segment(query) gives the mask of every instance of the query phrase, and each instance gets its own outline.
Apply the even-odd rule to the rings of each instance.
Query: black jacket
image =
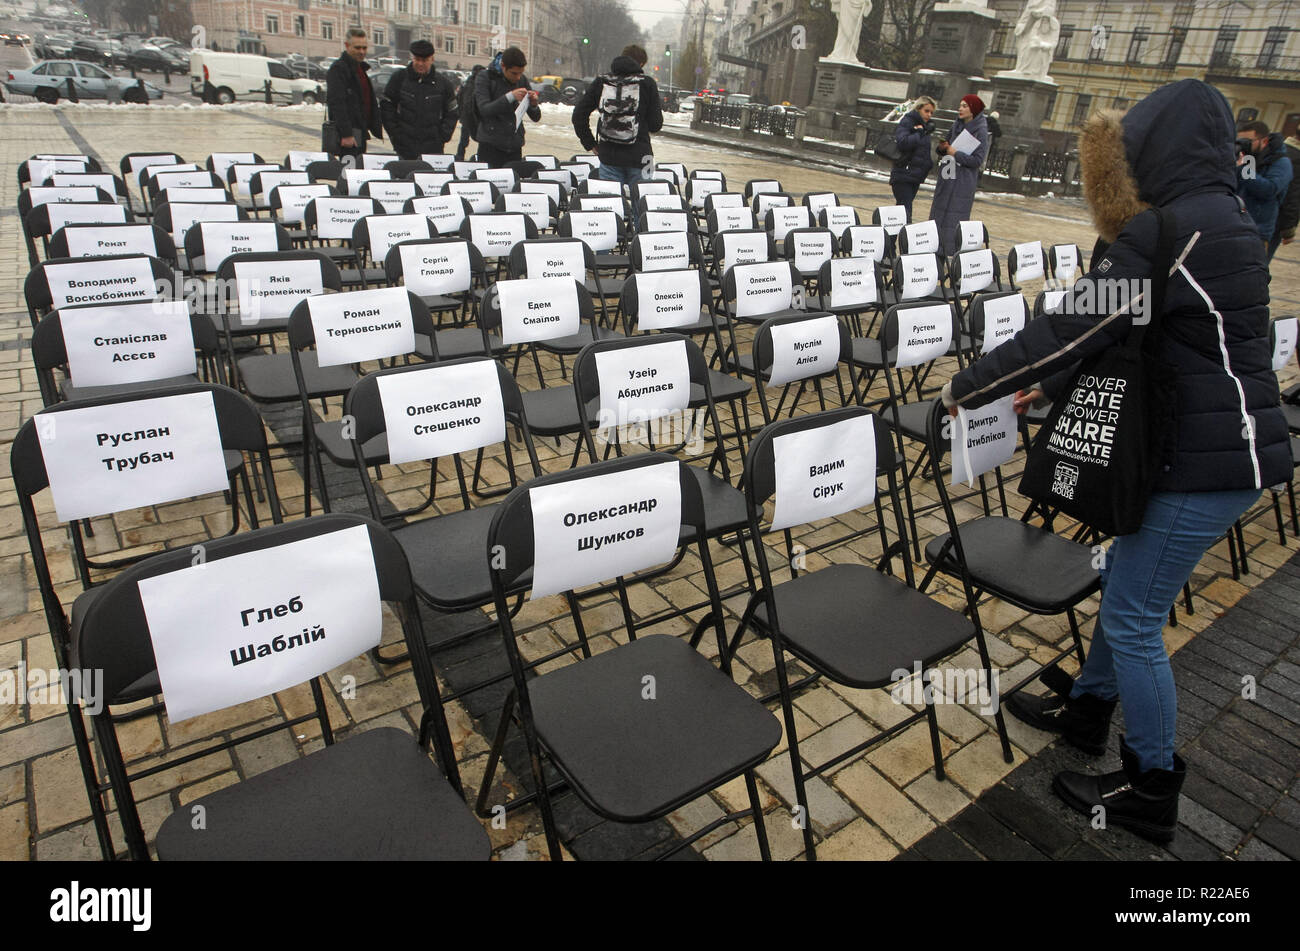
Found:
[[[1293,177],[1280,207],[1275,234],[1285,238],[1294,238],[1300,219],[1300,138],[1293,137],[1285,140],[1286,153],[1292,164],[1293,170]]]
[[[328,117],[338,125],[340,137],[350,137],[360,130],[364,140],[371,137],[382,138],[382,116],[378,101],[378,93],[371,87],[371,99],[370,122],[366,123],[364,107],[361,96],[361,86],[356,74],[357,62],[345,52],[328,68],[326,82],[327,88],[326,97]],[[360,63],[362,70],[369,70],[369,64]]]
[[[900,121],[895,132],[895,141],[904,159],[890,170],[890,184],[897,182],[919,184],[924,181],[933,166],[931,134],[935,123],[924,121],[917,110],[911,110]],[[915,129],[920,124],[923,129]]]
[[[381,102],[383,123],[395,151],[405,158],[418,158],[421,153],[441,153],[445,143],[451,139],[458,119],[459,109],[454,81],[446,74],[431,68],[427,74],[419,75],[409,64],[390,78]]]
[[[1177,369],[1175,428],[1157,487],[1161,491],[1209,491],[1268,487],[1291,480],[1290,437],[1281,411],[1269,340],[1268,275],[1257,230],[1235,193],[1233,116],[1223,95],[1206,83],[1190,79],[1162,87],[1134,106],[1120,121],[1117,113],[1101,113],[1088,120],[1080,149],[1086,193],[1102,238],[1112,241],[1096,264],[1072,290],[1073,312],[1031,320],[1020,333],[953,378],[950,392],[957,404],[973,408],[1024,388],[1125,340],[1133,322],[1124,308],[1094,308],[1086,301],[1101,299],[1101,279],[1140,281],[1149,277],[1158,231],[1156,214],[1142,209],[1157,204],[1177,222],[1174,257],[1183,263],[1168,280],[1156,357]]]
[[[641,167],[646,156],[653,154],[649,135],[659,132],[663,124],[662,101],[656,82],[651,77],[645,76],[640,66],[631,57],[619,56],[612,61],[610,73],[598,77],[588,87],[573,111],[573,126],[582,145],[589,152],[596,151],[604,164],[616,167]],[[612,77],[639,76],[641,85],[636,116],[638,127],[636,141],[625,143],[613,142],[593,137],[590,128],[590,114],[598,109],[602,90]],[[598,115],[597,136],[601,135],[601,121]]]
[[[506,151],[522,150],[525,140],[525,131],[522,124],[516,129],[515,111],[518,103],[510,93],[515,88],[531,89],[528,77],[523,74],[517,84],[511,84],[500,70],[490,67],[480,72],[475,82],[474,94],[478,120],[478,125],[474,138],[482,144]],[[528,107],[527,114],[534,122],[541,120],[540,108],[535,104]]]

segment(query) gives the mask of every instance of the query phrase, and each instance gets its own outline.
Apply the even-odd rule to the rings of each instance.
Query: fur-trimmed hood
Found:
[[[1087,119],[1080,140],[1080,164],[1085,196],[1101,238],[1111,243],[1132,217],[1151,205],[1164,205],[1189,193],[1219,190],[1235,193],[1233,118],[1227,102],[1218,90],[1199,80],[1187,79],[1157,89],[1125,113],[1105,110]]]

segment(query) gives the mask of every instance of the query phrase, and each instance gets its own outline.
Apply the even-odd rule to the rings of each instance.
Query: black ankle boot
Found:
[[[1052,788],[1068,805],[1091,818],[1097,805],[1104,808],[1104,822],[1108,825],[1122,826],[1151,841],[1167,843],[1173,840],[1177,823],[1179,794],[1186,775],[1185,762],[1175,753],[1173,770],[1156,769],[1140,772],[1136,755],[1121,741],[1121,770],[1101,775],[1064,772],[1055,777]]]
[[[1077,748],[1092,755],[1101,755],[1105,752],[1111,720],[1117,701],[1100,699],[1090,694],[1083,694],[1078,697],[1069,697],[1072,680],[1057,668],[1051,667],[1039,679],[1056,692],[1043,697],[1032,696],[1021,691],[1014,694],[1006,701],[1006,706],[1016,718],[1042,731],[1057,734]]]

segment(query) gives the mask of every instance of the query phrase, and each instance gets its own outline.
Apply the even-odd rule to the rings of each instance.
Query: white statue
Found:
[[[837,15],[837,35],[833,50],[823,59],[832,61],[856,64],[860,63],[857,53],[862,22],[872,9],[871,0],[839,0],[839,9]]]
[[[1050,65],[1060,35],[1060,23],[1056,15],[1057,0],[1027,0],[1026,5],[1017,23],[1014,33],[1016,38],[1017,56],[1013,74],[1039,79],[1047,79]]]

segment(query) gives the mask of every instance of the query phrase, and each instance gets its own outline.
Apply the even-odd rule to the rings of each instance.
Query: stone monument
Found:
[[[969,93],[983,95],[988,83],[983,74],[984,60],[997,19],[996,14],[987,8],[984,0],[936,3],[927,25],[925,50],[922,61],[924,66],[913,73],[909,85],[908,98],[926,94],[935,99],[942,110],[955,112],[961,97]]]
[[[1012,70],[999,72],[993,80],[992,97],[989,108],[999,112],[1004,135],[1001,146],[1027,145],[1032,148],[1041,148],[1041,126],[1058,87],[1048,73],[1060,32],[1056,0],[1028,0],[1014,30],[1016,49],[1016,63]]]

